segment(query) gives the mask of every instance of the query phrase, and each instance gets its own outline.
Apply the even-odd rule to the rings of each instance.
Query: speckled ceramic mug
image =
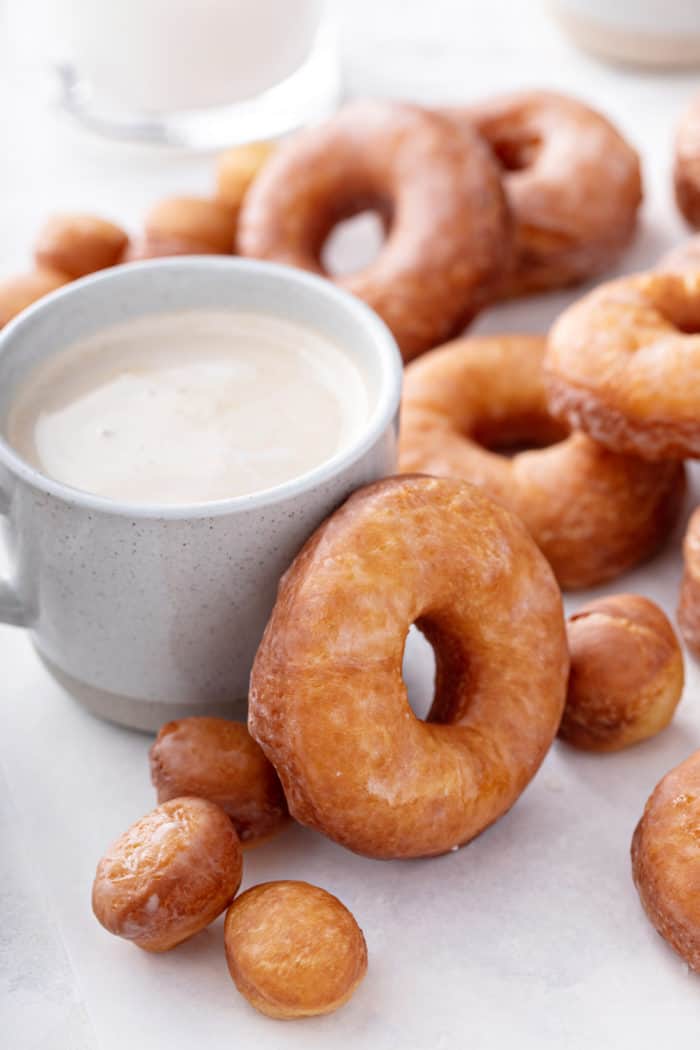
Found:
[[[133,264],[102,272],[69,285],[33,306],[0,333],[0,502],[13,571],[0,586],[0,621],[28,627],[37,651],[49,670],[75,697],[100,716],[141,729],[154,729],[167,719],[193,713],[218,713],[244,717],[249,673],[254,654],[273,603],[278,579],[308,535],[352,490],[394,470],[402,365],[394,340],[384,324],[365,305],[322,279],[289,268],[227,257],[188,257]],[[303,476],[263,492],[204,504],[166,506],[122,503],[82,492],[48,478],[21,459],[4,438],[4,426],[15,391],[28,372],[47,356],[104,327],[149,313],[188,308],[237,308],[271,314],[314,327],[354,354],[368,381],[372,407],[362,434],[353,444]]]

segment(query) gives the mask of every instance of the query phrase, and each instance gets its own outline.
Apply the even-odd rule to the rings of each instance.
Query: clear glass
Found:
[[[327,115],[337,103],[340,92],[340,76],[333,30],[324,0],[47,0],[51,15],[54,60],[63,108],[92,130],[114,138],[203,149],[274,137]]]

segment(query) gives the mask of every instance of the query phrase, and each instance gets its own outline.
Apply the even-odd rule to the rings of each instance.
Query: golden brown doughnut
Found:
[[[568,619],[567,630],[571,664],[566,704],[558,735],[575,747],[600,752],[615,751],[655,735],[670,722],[683,691],[684,675],[682,652],[672,626],[661,609],[648,599],[635,594],[622,594],[593,600]]]
[[[195,197],[172,197],[164,200],[155,205],[146,216],[143,241],[137,248],[139,258],[143,258],[187,254],[229,254],[233,252],[236,224],[236,213],[219,200]]]
[[[339,279],[340,284],[372,306],[391,328],[406,360],[459,332],[490,297],[510,254],[510,233],[507,212],[498,169],[485,144],[468,126],[457,132],[453,124],[438,115],[405,104],[375,101],[348,104],[326,123],[298,134],[278,148],[248,192],[239,216],[238,249],[245,256],[274,260],[322,274],[321,250],[329,232],[339,221],[372,207],[388,220],[388,236],[377,260],[361,272]]]
[[[70,278],[65,274],[43,269],[39,269],[15,276],[0,279],[0,329],[22,311],[39,299],[69,282]]]
[[[660,934],[685,960],[693,970],[700,971],[700,750],[665,776],[655,788],[647,803],[642,817],[634,833],[631,849],[633,876],[643,906],[649,919]]]
[[[216,171],[216,197],[237,214],[240,209],[244,197],[249,187],[272,155],[276,147],[273,142],[261,141],[238,146],[225,151],[219,158]]]
[[[395,859],[439,854],[466,843],[510,808],[537,770],[557,731],[565,696],[568,659],[560,593],[550,568],[521,523],[471,485],[454,479],[408,476],[386,479],[359,490],[314,533],[282,579],[276,604],[253,665],[249,701],[249,728],[279,773],[292,815],[360,854]],[[410,709],[402,676],[402,658],[407,631],[414,622],[433,645],[437,666],[435,696],[427,722],[419,720]]]
[[[504,183],[515,226],[515,248],[512,268],[504,283],[503,295],[515,295],[578,283],[610,267],[632,238],[643,191],[638,154],[603,115],[574,98],[548,91],[529,91],[497,97],[479,104],[444,111],[461,126],[471,122],[484,137],[504,170]]]
[[[617,279],[599,286],[562,313],[551,330],[545,365],[550,410],[555,417],[589,433],[591,437],[613,450],[635,454],[651,460],[700,456],[700,333],[700,270],[654,271]]]
[[[190,717],[167,723],[163,726],[149,752],[151,775],[159,803],[181,796],[195,796],[209,799],[227,812],[243,845],[268,837],[288,821],[288,811],[280,783],[274,770],[243,724],[215,717]]]
[[[399,470],[460,477],[476,485],[521,518],[550,563],[562,588],[591,587],[616,576],[655,552],[677,518],[685,489],[683,465],[675,462],[652,464],[635,457],[611,453],[580,432],[568,434],[547,412],[542,367],[546,340],[533,334],[459,339],[427,354],[409,365],[405,373],[399,445]],[[497,449],[528,442],[547,446],[505,457]]]
[[[120,227],[108,221],[89,214],[62,214],[51,216],[39,233],[34,253],[37,266],[64,273],[73,279],[115,265],[121,261],[128,243],[128,236]]]
[[[367,950],[363,934],[352,914],[335,896],[306,882],[279,881],[261,884],[245,892],[229,907],[225,922],[225,950],[230,974],[239,991],[256,1009],[273,1018],[292,1019],[330,1013],[347,1003],[367,971]]]
[[[166,951],[201,930],[226,908],[238,890],[242,872],[242,857],[239,842],[230,819],[221,808],[205,799],[184,797],[165,802],[138,821],[113,843],[98,865],[92,892],[93,911],[98,920],[109,932],[132,941],[145,950],[156,952]]]
[[[689,521],[683,544],[684,560],[684,571],[678,611],[678,621],[682,635],[687,645],[696,656],[700,656],[700,508],[696,508]]]
[[[682,116],[677,129],[675,141],[673,175],[676,200],[679,208],[689,224],[695,228],[700,228],[700,95],[696,95]]]

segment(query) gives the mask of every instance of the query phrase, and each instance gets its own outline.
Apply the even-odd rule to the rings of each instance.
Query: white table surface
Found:
[[[101,723],[77,707],[42,671],[23,632],[4,627],[0,631],[3,696],[0,702],[0,1045],[9,1049],[100,1050],[256,1047],[260,1050],[370,1047],[374,1050],[440,1050],[453,1047],[590,1050],[648,1049],[697,1038],[700,983],[657,936],[642,914],[630,879],[629,839],[649,791],[664,772],[700,745],[700,676],[689,659],[685,697],[672,726],[656,739],[620,755],[595,757],[555,744],[536,780],[508,815],[467,849],[430,862],[382,863],[362,859],[297,826],[245,857],[245,885],[272,878],[304,878],[336,892],[354,912],[368,937],[370,974],[348,1007],[332,1017],[285,1025],[262,1018],[239,997],[226,973],[220,922],[171,954],[155,958],[107,935],[91,917],[89,898],[94,865],[106,844],[154,803],[146,762],[148,738]],[[608,69],[573,51],[533,3],[499,0],[478,4],[456,0],[349,0],[338,5],[348,88],[352,94],[380,94],[430,101],[459,100],[526,85],[558,87],[581,95],[613,115],[643,153],[647,193],[642,228],[623,268],[640,268],[683,235],[670,195],[669,167],[672,126],[697,77],[644,75]],[[211,185],[211,159],[127,149],[80,136],[48,106],[46,85],[28,48],[36,28],[20,0],[3,26],[0,0],[0,274],[25,265],[34,230],[49,209],[95,209],[135,227],[149,202],[170,191],[206,192]],[[680,575],[680,528],[664,554],[605,589],[645,592],[673,614]],[[570,297],[555,295],[494,308],[474,326],[479,331],[542,330]],[[431,669],[424,646],[411,642],[406,675],[417,706],[428,697]],[[339,252],[362,250],[363,231],[356,231]],[[567,602],[573,609],[587,596],[579,594]]]

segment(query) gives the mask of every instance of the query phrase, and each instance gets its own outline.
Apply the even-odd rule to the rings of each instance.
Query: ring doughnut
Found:
[[[476,485],[519,516],[550,563],[562,588],[590,587],[611,579],[651,555],[664,539],[678,515],[685,489],[683,464],[675,462],[652,464],[635,457],[609,452],[581,432],[568,434],[547,412],[542,366],[546,344],[543,337],[528,335],[459,339],[427,354],[408,366],[405,373],[399,445],[399,471],[460,477]],[[498,454],[497,448],[532,441],[538,446],[553,441],[558,443],[518,453],[511,458]]]
[[[165,802],[135,823],[111,846],[98,864],[92,892],[93,911],[98,920],[109,932],[132,941],[145,950],[159,952],[168,950],[200,931],[225,909],[239,888],[242,872],[242,856],[237,836],[230,820],[221,808],[205,799],[184,797]]]
[[[700,507],[694,511],[690,519],[683,543],[684,561],[684,571],[678,611],[678,620],[682,636],[688,646],[695,655],[700,656]]]
[[[502,295],[515,295],[577,283],[608,268],[632,239],[643,191],[638,154],[604,116],[578,100],[554,92],[536,91],[505,95],[476,105],[444,111],[461,127],[471,122],[486,140],[503,168],[506,194],[514,219],[515,250],[512,269],[506,280]]]
[[[679,271],[652,271],[618,279],[599,286],[563,312],[551,330],[545,368],[550,410],[556,418],[590,434],[595,440],[616,451],[635,454],[651,460],[700,456],[700,334],[700,269]]]
[[[367,971],[367,949],[363,934],[352,914],[337,898],[321,888],[299,881],[277,881],[254,886],[236,899],[227,912],[224,935],[227,962],[232,979],[243,996],[259,1011],[274,1018],[289,1019],[327,1014],[339,1008],[350,999]]]
[[[182,796],[193,796],[206,798],[220,806],[229,815],[243,846],[268,837],[287,822],[288,812],[281,786],[274,770],[243,724],[215,717],[189,717],[167,723],[160,730],[149,754],[152,782],[156,788],[158,803]]]
[[[675,195],[678,207],[689,224],[695,228],[700,228],[700,94],[693,99],[683,115],[677,129],[675,142],[673,175]]]
[[[466,843],[511,807],[537,770],[556,733],[565,697],[568,657],[560,593],[550,568],[520,522],[473,487],[459,480],[409,476],[386,479],[359,490],[314,533],[282,579],[276,603],[254,663],[249,700],[249,728],[277,770],[293,816],[357,853],[384,859],[436,855]],[[426,723],[411,713],[401,672],[404,645],[409,626],[415,623],[433,645],[437,665],[435,697]]]
[[[649,919],[659,933],[685,960],[690,968],[700,972],[700,833],[700,750],[664,776],[655,788],[647,803],[642,817],[634,833],[631,850],[633,877],[643,906]]]
[[[301,133],[279,147],[248,190],[239,216],[238,249],[243,255],[286,263],[323,274],[320,253],[328,233],[340,221],[368,208],[379,210],[389,223],[386,242],[376,261],[361,272],[339,279],[340,284],[372,306],[393,331],[406,360],[459,332],[490,297],[510,252],[509,222],[499,172],[486,146],[468,126],[458,133],[448,120],[413,106],[388,102],[361,102],[348,105],[327,123]]]
[[[597,752],[611,752],[637,743],[658,733],[670,722],[683,691],[684,672],[681,648],[671,625],[662,610],[650,600],[636,594],[621,594],[593,600],[568,619],[567,630],[571,664],[565,709],[558,735],[574,747]]]

